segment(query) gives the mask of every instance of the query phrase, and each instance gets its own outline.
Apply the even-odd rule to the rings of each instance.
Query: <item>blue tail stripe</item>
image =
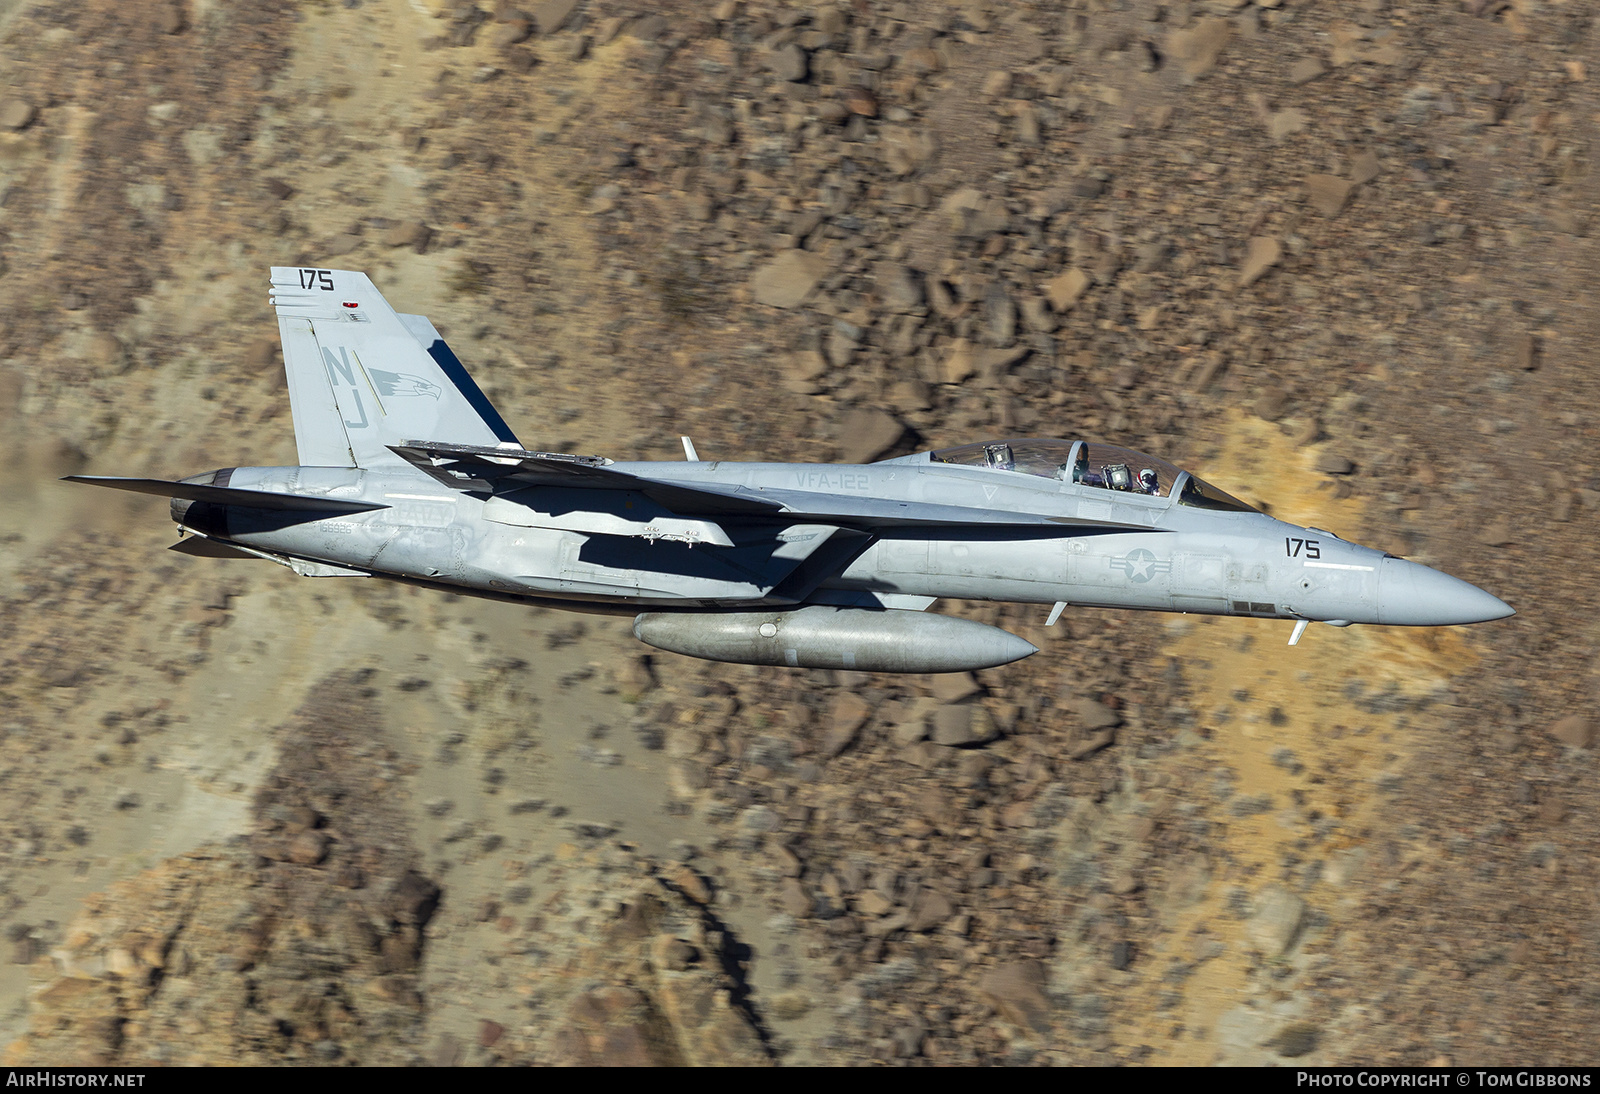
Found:
[[[426,350],[445,374],[499,440],[520,445],[520,442],[443,339],[436,339]]]

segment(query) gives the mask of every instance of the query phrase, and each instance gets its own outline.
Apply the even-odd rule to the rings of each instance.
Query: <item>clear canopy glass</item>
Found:
[[[1166,498],[1182,471],[1166,461],[1123,447],[1098,443],[1086,443],[1078,450],[1072,481],[1079,484]]]
[[[974,443],[936,451],[930,454],[930,459],[935,462],[994,468],[1000,470],[1015,471],[1047,477],[1065,478],[1059,471],[1070,463],[1075,442],[1049,439],[1012,439],[999,441]]]
[[[1249,512],[1258,512],[1259,510],[1192,475],[1188,475],[1180,491],[1179,504],[1193,507],[1226,511]]]
[[[1054,439],[1022,438],[973,443],[934,451],[928,455],[932,462],[987,468],[1052,478],[1073,484],[1155,497],[1169,497],[1181,481],[1179,503],[1196,507],[1250,512],[1253,508],[1160,458],[1115,445]]]

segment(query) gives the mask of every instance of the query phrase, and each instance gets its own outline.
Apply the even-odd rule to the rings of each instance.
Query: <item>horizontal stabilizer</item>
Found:
[[[164,497],[270,510],[334,513],[352,513],[389,508],[381,504],[333,498],[286,494],[152,479],[73,475],[64,477],[64,481],[78,482]]]
[[[289,556],[216,540],[196,533],[170,546],[169,550],[198,557],[238,559],[260,559],[276,563],[292,570],[300,576],[317,577],[352,576],[369,577],[371,573],[327,563],[304,560]]]
[[[167,549],[175,552],[196,557],[236,559],[260,559],[262,555],[250,553],[202,535],[191,535],[172,545]]]

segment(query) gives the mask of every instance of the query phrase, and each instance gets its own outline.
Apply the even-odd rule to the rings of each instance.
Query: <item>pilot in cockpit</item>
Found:
[[[1138,474],[1139,485],[1143,493],[1154,496],[1160,493],[1158,473],[1152,468],[1144,468]]]

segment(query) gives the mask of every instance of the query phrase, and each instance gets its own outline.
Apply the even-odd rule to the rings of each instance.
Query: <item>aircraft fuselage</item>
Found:
[[[785,588],[771,556],[804,551],[808,541],[837,531],[811,520],[769,519],[758,543],[651,537],[648,520],[627,525],[632,501],[619,493],[602,501],[616,508],[619,534],[593,531],[593,499],[576,519],[562,514],[555,489],[508,514],[504,500],[443,486],[406,465],[375,469],[244,467],[221,473],[229,487],[370,502],[387,508],[352,514],[284,514],[210,503],[174,501],[174,517],[195,532],[288,560],[441,585],[494,597],[560,602],[574,608],[632,613],[652,609],[786,607],[801,602],[906,606],[895,598],[958,598],[1378,624],[1445,625],[1498,617],[1510,611],[1493,596],[1436,570],[1257,512],[1222,512],[1183,505],[1174,496],[1156,497],[989,469],[928,463],[925,455],[865,466],[713,462],[613,463],[612,469],[648,480],[759,497],[770,493],[810,511],[854,497],[884,516],[872,534],[859,536],[847,561],[803,595]],[[981,522],[928,526],[929,506],[958,508]],[[893,527],[893,506],[916,507],[917,523]],[[1019,512],[1047,518],[1031,525],[1009,522]]]

